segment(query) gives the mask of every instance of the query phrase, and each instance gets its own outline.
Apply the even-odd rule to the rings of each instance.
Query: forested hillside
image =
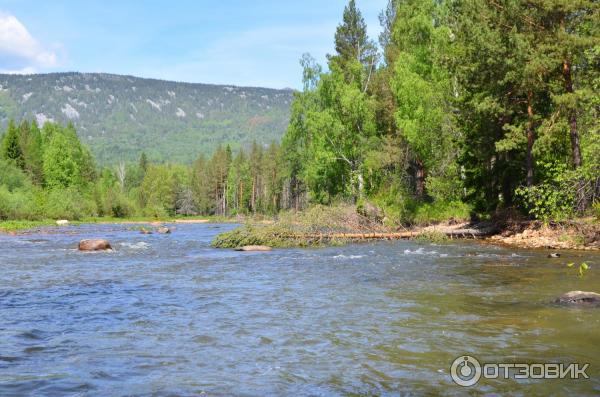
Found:
[[[83,143],[88,145],[100,164],[115,164],[119,162],[136,160],[145,151],[151,160],[189,163],[201,152],[208,154],[213,152],[219,144],[230,144],[232,148],[249,147],[253,141],[268,145],[272,140],[280,140],[288,124],[292,91],[267,89],[180,83],[104,74],[61,73],[40,75],[0,75],[0,118],[2,127],[6,128],[9,120],[36,120],[41,128],[46,121],[54,121],[62,124],[73,123]]]
[[[3,84],[4,118],[16,111],[15,98],[36,110],[37,121],[58,113],[75,123],[68,126],[10,123],[2,144],[0,176],[0,218],[80,217],[88,215],[129,216],[139,214],[149,216],[205,214],[230,215],[254,213],[276,214],[283,209],[301,210],[313,202],[327,205],[345,202],[357,204],[358,211],[375,213],[378,220],[392,226],[516,213],[550,223],[593,213],[600,219],[600,2],[589,0],[486,1],[392,0],[380,16],[384,28],[378,44],[367,36],[367,28],[354,0],[350,0],[334,38],[336,52],[329,56],[327,68],[317,64],[309,54],[302,57],[304,90],[294,94],[289,125],[281,144],[273,143],[266,149],[263,139],[277,137],[291,92],[183,85],[110,76],[80,75],[54,76],[39,96],[25,88],[20,91]],[[77,139],[75,129],[102,161],[133,157],[146,148],[151,155],[98,170],[88,150]],[[98,114],[112,114],[111,129],[90,138],[89,114],[102,121]],[[49,76],[4,78],[39,85]],[[190,122],[189,136],[172,127]],[[202,135],[192,125],[208,128],[214,135]],[[181,165],[182,160],[196,158],[192,167]],[[107,87],[122,86],[119,97]],[[148,119],[163,127],[150,130]],[[122,131],[136,124],[136,133]],[[255,137],[258,142],[238,150]],[[270,133],[256,136],[268,126]],[[158,158],[172,164],[155,164]],[[232,145],[217,145],[232,139]],[[200,91],[212,93],[201,98]],[[75,87],[83,96],[74,96]]]

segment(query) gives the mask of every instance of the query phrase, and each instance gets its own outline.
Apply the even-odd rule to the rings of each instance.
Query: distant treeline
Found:
[[[253,213],[276,214],[280,209],[301,204],[291,199],[289,182],[285,180],[284,165],[279,145],[275,143],[266,148],[255,143],[249,150],[233,153],[229,147],[219,147],[211,157],[200,156],[192,166],[151,163],[145,154],[141,155],[138,163],[121,163],[111,168],[97,169],[89,150],[81,144],[72,124],[65,127],[49,122],[40,129],[36,123],[24,121],[18,126],[11,121],[2,141],[0,167],[0,219],[29,219],[61,218],[76,219],[95,216],[124,217],[140,216],[161,217],[180,215],[213,215],[228,216]]]

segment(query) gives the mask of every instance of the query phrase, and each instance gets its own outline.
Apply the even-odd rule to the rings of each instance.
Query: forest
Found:
[[[367,205],[379,207],[387,223],[401,225],[513,212],[549,223],[600,212],[600,2],[593,0],[391,0],[380,16],[383,32],[376,42],[367,36],[367,26],[354,0],[349,1],[334,37],[335,52],[328,56],[327,65],[320,65],[307,53],[302,58],[304,90],[295,93],[289,126],[280,143],[256,144],[233,152],[230,146],[221,146],[210,156],[200,154],[193,164],[151,162],[142,152],[138,162],[98,168],[89,150],[79,140],[74,127],[48,123],[39,127],[35,121],[10,122],[2,140],[0,174],[0,219],[79,219],[87,217],[156,217],[200,215],[230,216],[256,214],[275,215],[283,210],[302,210],[313,204],[353,203],[360,209]]]

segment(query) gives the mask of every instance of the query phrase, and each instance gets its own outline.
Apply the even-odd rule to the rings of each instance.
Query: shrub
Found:
[[[12,191],[19,188],[27,187],[31,185],[24,172],[11,162],[1,159],[0,160],[0,185],[4,185],[8,191]]]
[[[470,219],[470,214],[473,208],[468,204],[458,201],[451,201],[449,202],[437,201],[433,203],[424,203],[417,206],[414,213],[413,223],[420,225],[427,225],[451,220],[462,221],[466,221]]]
[[[118,218],[123,218],[133,216],[136,211],[136,207],[134,201],[116,189],[108,189],[100,200],[100,207],[102,215]]]
[[[0,186],[0,219],[7,220],[36,220],[41,218],[41,211],[36,202],[34,193],[30,190],[22,189],[17,189],[11,192],[6,186]]]
[[[76,189],[71,187],[66,189],[53,189],[48,192],[44,205],[46,216],[55,219],[69,219],[78,220],[84,217],[96,215],[96,206],[94,201],[84,196],[81,192]]]
[[[573,214],[574,204],[575,200],[571,189],[558,187],[553,184],[541,184],[541,185],[530,187],[521,187],[516,190],[516,196],[522,203],[529,215],[547,224],[550,220],[558,221],[567,219]]]

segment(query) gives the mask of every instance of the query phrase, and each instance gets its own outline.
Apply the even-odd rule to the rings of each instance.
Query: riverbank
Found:
[[[222,217],[210,216],[208,217],[183,217],[161,218],[138,217],[124,218],[98,217],[90,218],[83,218],[79,220],[69,221],[68,226],[74,226],[86,224],[114,224],[145,225],[182,224],[219,223],[238,223],[245,221],[232,217]],[[42,229],[60,227],[55,220],[46,219],[37,221],[18,220],[0,221],[0,233],[9,234],[19,234],[28,233]]]
[[[352,205],[339,207],[315,207],[301,213],[294,214],[286,213],[270,224],[258,224],[250,222],[232,231],[221,234],[214,239],[212,246],[218,248],[233,248],[250,245],[262,245],[276,248],[299,247],[314,247],[336,245],[341,245],[351,242],[375,240],[407,240],[412,239],[442,242],[457,239],[475,239],[489,243],[524,248],[575,250],[600,250],[600,223],[594,218],[584,218],[561,223],[544,224],[536,221],[497,219],[475,222],[470,222],[463,219],[453,219],[429,225],[417,225],[410,227],[386,226],[378,220],[358,213]]]
[[[559,250],[600,250],[600,222],[594,218],[580,218],[565,222],[553,222],[546,224],[536,221],[518,221],[503,223],[500,228],[501,232],[485,239],[492,243],[523,248],[529,248]]]
[[[236,248],[244,246],[257,245],[269,246],[274,248],[338,246],[353,242],[375,240],[406,240],[413,239],[440,242],[450,241],[456,239],[476,239],[486,243],[523,248],[562,250],[600,250],[600,224],[596,218],[583,218],[561,223],[544,224],[536,221],[497,219],[480,222],[469,222],[464,219],[453,219],[429,225],[417,225],[410,227],[386,226],[379,218],[358,213],[354,205],[339,205],[334,207],[316,206],[300,213],[286,212],[274,218],[258,216],[217,217],[121,218],[87,218],[69,222],[70,227],[86,224],[126,224],[142,228],[164,225],[215,223],[236,223],[244,225],[231,231],[219,235],[211,242],[214,248]],[[57,225],[55,220],[43,220],[39,221],[0,221],[0,233],[16,235],[40,232],[53,232],[60,233],[66,227]]]

